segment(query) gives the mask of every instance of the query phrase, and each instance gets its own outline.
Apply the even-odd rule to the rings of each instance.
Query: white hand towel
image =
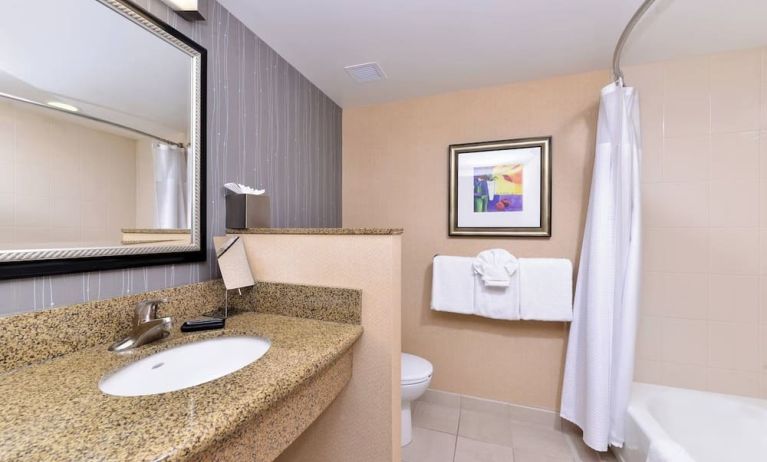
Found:
[[[510,278],[509,285],[505,287],[489,285],[482,282],[481,276],[477,273],[474,288],[474,314],[480,316],[494,319],[511,320],[520,320],[520,306],[519,302],[520,290],[519,278],[516,271]]]
[[[520,308],[521,319],[528,320],[557,321],[572,321],[572,263],[566,259],[549,259],[545,258],[535,259],[523,258],[519,260]]]
[[[476,273],[480,275],[483,283],[487,286],[508,287],[511,282],[511,277],[517,272],[518,266],[518,261],[514,256],[504,249],[490,249],[479,253],[475,259],[473,266]]]
[[[475,278],[472,265],[473,259],[468,257],[436,256],[433,260],[431,310],[468,314],[474,314],[474,286]]]

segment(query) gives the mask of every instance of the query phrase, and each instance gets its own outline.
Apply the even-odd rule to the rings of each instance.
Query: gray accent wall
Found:
[[[207,280],[218,275],[212,248],[212,236],[224,234],[224,183],[231,181],[266,189],[271,198],[273,227],[335,227],[341,225],[341,109],[331,100],[219,4],[212,0],[207,2],[206,22],[187,23],[158,0],[137,0],[137,4],[192,38],[208,50],[207,236],[209,258],[205,263],[161,266],[4,281],[0,281],[0,315],[4,315],[142,292]]]

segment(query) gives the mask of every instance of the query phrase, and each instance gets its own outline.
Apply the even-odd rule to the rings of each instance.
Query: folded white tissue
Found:
[[[265,190],[261,189],[255,189],[251,187],[237,183],[230,182],[225,184],[224,187],[228,190],[236,194],[240,194],[261,195],[265,193]]]

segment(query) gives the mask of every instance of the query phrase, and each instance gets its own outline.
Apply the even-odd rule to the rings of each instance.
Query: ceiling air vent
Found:
[[[380,80],[386,78],[386,75],[378,63],[374,62],[348,66],[344,68],[350,76],[359,82],[368,82]]]

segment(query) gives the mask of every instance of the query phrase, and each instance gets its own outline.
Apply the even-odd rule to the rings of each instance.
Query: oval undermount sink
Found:
[[[117,396],[140,396],[157,394],[185,389],[211,381],[232,373],[258,360],[270,349],[271,342],[264,338],[252,336],[227,336],[193,342],[162,351],[132,363],[102,378],[99,384],[100,390],[107,394]]]

